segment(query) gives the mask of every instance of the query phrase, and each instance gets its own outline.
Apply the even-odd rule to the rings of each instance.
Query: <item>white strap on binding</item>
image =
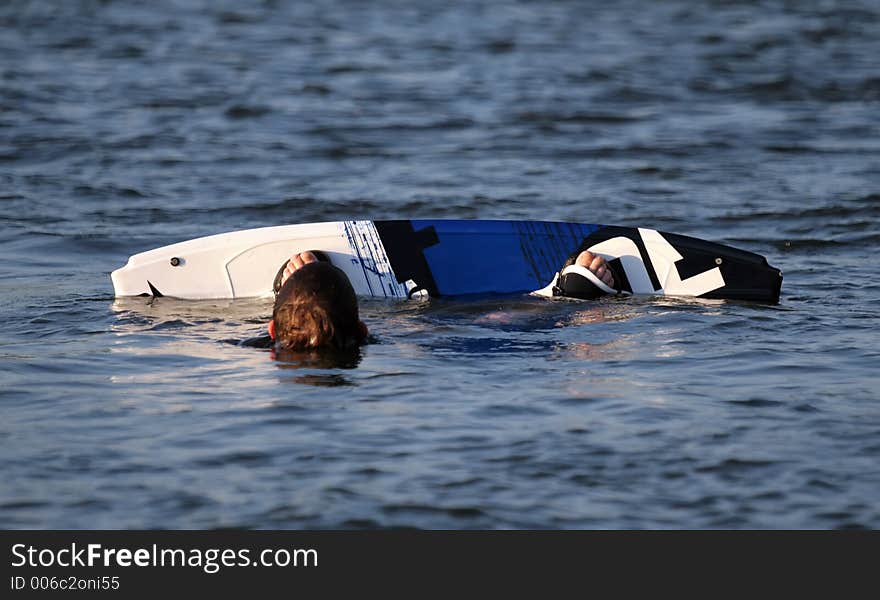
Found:
[[[573,264],[564,268],[561,275],[565,275],[569,273],[576,273],[586,278],[597,287],[604,292],[613,295],[618,293],[617,290],[610,287],[598,278],[594,273],[584,266]]]
[[[620,292],[608,286],[597,277],[588,269],[580,265],[573,264],[565,268],[561,273],[557,272],[551,282],[544,288],[532,292],[532,295],[547,297],[553,297],[553,290],[557,283],[560,276],[572,272],[576,273],[586,278],[604,292],[614,295]]]
[[[544,288],[531,292],[531,295],[545,297],[550,298],[554,297],[553,290],[557,283],[559,276],[558,271],[554,276],[553,280],[546,286]]]

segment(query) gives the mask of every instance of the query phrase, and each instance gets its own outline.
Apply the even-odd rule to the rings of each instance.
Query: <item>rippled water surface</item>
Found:
[[[0,363],[0,526],[11,528],[351,528],[400,526],[427,528],[824,528],[880,526],[880,435],[877,248],[880,235],[880,9],[876,2],[460,2],[195,2],[4,2],[0,8]],[[761,253],[786,274],[779,306],[670,299],[607,299],[585,304],[517,297],[364,303],[361,310],[377,341],[344,365],[304,359],[282,361],[239,342],[261,333],[272,307],[265,301],[114,300],[108,273],[137,252],[189,238],[242,228],[324,220],[394,217],[551,219],[649,227],[712,239]]]

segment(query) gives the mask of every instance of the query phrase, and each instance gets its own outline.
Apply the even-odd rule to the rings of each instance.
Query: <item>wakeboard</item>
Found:
[[[619,294],[684,296],[777,303],[780,295],[782,274],[758,254],[695,238],[650,229],[563,222],[496,220],[361,220],[289,225],[242,230],[185,241],[130,256],[126,265],[110,273],[116,297],[145,295],[197,299],[237,298],[271,296],[276,273],[294,253],[320,249],[333,264],[345,272],[359,296],[403,299],[425,295],[433,297],[484,294],[534,293],[551,297],[562,266],[582,249],[604,256],[613,270]]]

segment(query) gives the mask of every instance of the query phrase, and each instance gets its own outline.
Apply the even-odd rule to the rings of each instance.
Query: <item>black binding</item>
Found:
[[[589,300],[598,298],[607,294],[607,293],[581,274],[573,272],[569,272],[558,277],[556,284],[553,288],[553,295]]]

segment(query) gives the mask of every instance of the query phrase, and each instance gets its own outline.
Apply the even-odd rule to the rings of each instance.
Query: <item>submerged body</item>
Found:
[[[278,290],[268,331],[276,350],[328,350],[343,351],[355,348],[366,341],[368,334],[367,326],[359,319],[357,298],[347,276],[339,269],[331,265],[323,254],[307,251],[293,255],[278,274],[276,285]],[[605,259],[588,251],[580,251],[571,263],[590,273],[603,285],[614,288],[615,279]],[[586,279],[569,286],[578,290],[589,289],[593,293],[605,293]],[[571,272],[570,277],[583,278],[576,272]]]

